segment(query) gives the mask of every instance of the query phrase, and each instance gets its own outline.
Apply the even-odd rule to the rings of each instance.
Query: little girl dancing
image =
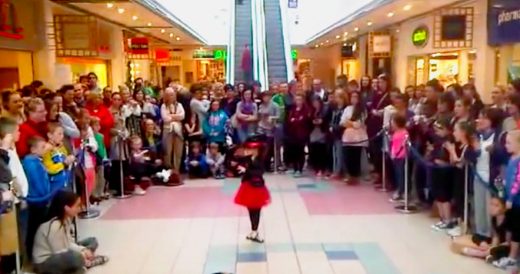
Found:
[[[261,209],[270,203],[270,195],[265,183],[263,176],[264,170],[264,164],[263,159],[265,147],[263,143],[253,140],[248,140],[243,144],[244,150],[244,154],[249,157],[245,164],[240,164],[237,168],[242,175],[242,181],[234,200],[236,204],[246,207],[248,209],[252,232],[245,238],[251,241],[259,243],[263,243],[263,239],[259,238],[258,228],[260,220]]]

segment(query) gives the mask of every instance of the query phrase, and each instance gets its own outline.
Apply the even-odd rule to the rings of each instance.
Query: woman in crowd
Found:
[[[330,137],[332,140],[332,174],[334,179],[342,179],[344,175],[345,170],[343,152],[342,146],[343,146],[341,139],[343,134],[344,129],[341,123],[341,118],[343,114],[344,110],[347,105],[348,101],[348,96],[344,90],[340,89],[336,89],[334,93],[334,98],[332,108],[329,130]]]
[[[454,116],[452,119],[452,126],[454,127],[456,123],[463,122],[467,122],[471,121],[471,99],[467,97],[461,97],[456,100],[454,108]]]
[[[175,91],[171,88],[165,88],[163,99],[163,104],[161,107],[161,115],[163,122],[163,141],[162,141],[164,152],[164,164],[168,169],[172,169],[179,173],[184,146],[184,138],[182,122],[184,120],[185,116],[184,108],[177,100]]]
[[[366,105],[372,102],[373,92],[371,85],[371,78],[368,76],[363,76],[360,81],[360,93],[359,91],[362,100],[364,103]]]
[[[277,123],[280,116],[279,109],[276,104],[272,102],[272,94],[270,91],[266,91],[261,94],[261,102],[259,106],[258,113],[259,122],[258,123],[258,128],[257,132],[262,135],[266,136],[266,141],[267,149],[265,157],[265,171],[272,171],[271,164],[272,160],[274,156],[274,136],[276,128]]]
[[[462,87],[464,96],[468,97],[471,101],[470,111],[470,115],[471,119],[476,119],[478,116],[480,112],[484,107],[484,105],[476,88],[473,84],[466,84]]]
[[[293,168],[295,177],[302,177],[303,168],[305,163],[305,145],[307,144],[310,130],[311,120],[311,116],[309,111],[305,104],[305,99],[303,95],[297,94],[294,99],[294,106],[287,116],[286,132],[288,141],[287,151],[289,159],[288,160]]]
[[[236,128],[238,137],[239,143],[243,143],[247,138],[255,133],[256,129],[256,125],[258,118],[258,108],[256,104],[253,99],[253,95],[252,90],[248,88],[242,94],[242,99],[237,105],[235,128]]]
[[[36,136],[45,139],[47,132],[47,124],[46,119],[47,115],[47,111],[43,100],[39,98],[33,98],[28,101],[27,107],[27,120],[20,125],[20,135],[19,140],[16,144],[18,155],[22,158],[29,153],[29,149],[28,140],[31,138]]]
[[[71,192],[62,191],[57,193],[52,202],[50,211],[51,219],[41,225],[36,233],[34,247],[32,255],[36,273],[46,274],[51,273],[62,274],[73,273],[77,274],[86,273],[86,269],[105,264],[108,262],[108,257],[95,254],[99,244],[95,238],[88,238],[76,243],[71,234],[72,222],[81,210],[81,201],[80,197]]]
[[[345,177],[345,181],[352,185],[358,183],[359,176],[361,175],[361,159],[363,147],[368,146],[368,137],[365,125],[365,122],[367,115],[365,107],[359,93],[354,92],[350,94],[350,105],[346,107],[342,115],[340,124],[345,128],[342,137],[344,164],[347,171],[347,177]]]
[[[226,131],[228,126],[229,118],[225,111],[220,107],[220,102],[216,100],[213,100],[210,105],[210,110],[209,110],[207,119],[203,122],[203,128],[204,136],[208,143],[217,143],[221,149],[223,148],[226,140],[227,133]]]
[[[91,93],[87,99],[86,109],[88,110],[88,114],[99,119],[100,128],[100,132],[103,136],[104,142],[105,147],[110,147],[111,131],[114,126],[114,118],[110,110],[103,104],[102,95],[98,93]]]
[[[7,117],[15,120],[18,124],[22,124],[25,120],[24,108],[24,104],[22,99],[19,93],[17,92],[7,90],[2,92],[0,96],[0,101],[2,105],[1,114],[2,117]]]
[[[126,140],[130,136],[125,124],[127,118],[123,111],[123,101],[120,93],[116,92],[112,94],[112,103],[109,110],[113,117],[114,125],[110,131],[110,143],[108,147],[110,151],[109,156],[112,163],[110,175],[110,189],[116,190],[118,196],[119,195],[124,194],[120,188],[120,182],[125,179],[121,177],[121,169],[123,174],[126,174],[128,167],[129,154],[127,145],[126,144]]]
[[[59,123],[62,128],[63,128],[64,132],[64,144],[67,149],[69,153],[73,153],[72,146],[72,139],[79,138],[80,134],[79,130],[76,124],[68,114],[64,112],[60,112],[60,104],[54,100],[50,99],[45,102],[46,110],[47,108],[48,114],[47,121],[50,123]],[[59,98],[59,96],[52,96],[55,98]]]
[[[327,141],[328,139],[328,122],[326,118],[326,109],[322,100],[317,96],[313,96],[311,103],[312,108],[311,110],[312,130],[309,137],[309,164],[317,176],[320,177],[327,172],[329,157]]]

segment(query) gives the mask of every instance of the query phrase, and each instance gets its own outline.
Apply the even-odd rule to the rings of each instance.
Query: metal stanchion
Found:
[[[124,139],[121,137],[120,136],[118,142],[119,148],[119,164],[120,184],[120,188],[121,192],[119,196],[114,196],[114,198],[119,199],[126,199],[132,196],[130,195],[126,195],[124,189],[124,181],[123,162],[123,155],[124,143]]]
[[[381,181],[382,183],[381,187],[375,188],[379,191],[384,192],[389,192],[389,189],[387,188],[386,175],[386,150],[387,146],[385,144],[388,135],[388,131],[387,128],[383,128],[382,141],[382,168]]]
[[[77,193],[76,187],[75,176],[75,172],[76,164],[75,162],[70,166],[69,170],[70,182],[71,186],[70,186],[73,192],[73,193]],[[77,219],[76,217],[72,220],[74,232],[74,239],[76,243],[78,240],[78,232]]]
[[[98,210],[91,208],[90,203],[90,199],[88,191],[88,187],[85,179],[84,185],[84,189],[85,201],[86,205],[85,206],[85,210],[81,212],[78,214],[78,218],[83,219],[90,219],[98,217],[100,214],[99,210]],[[85,157],[85,151],[84,151],[82,155],[82,157]],[[83,148],[83,150],[87,149]]]
[[[409,158],[407,146],[411,146],[410,142],[409,144],[408,136],[407,135],[406,140],[406,141],[404,145],[405,152],[405,156],[404,177],[404,204],[402,205],[396,206],[395,209],[402,213],[407,214],[409,214],[417,212],[417,207],[409,204],[409,177],[408,170]]]
[[[469,199],[468,195],[469,189],[469,173],[468,175],[469,169],[467,162],[464,167],[464,209],[463,224],[462,231],[463,235],[467,234],[468,230],[468,226],[469,204],[468,206]]]

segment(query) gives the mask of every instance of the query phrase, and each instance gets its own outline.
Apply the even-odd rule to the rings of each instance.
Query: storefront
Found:
[[[15,1],[5,1],[1,4],[8,6],[8,9],[2,9],[2,13],[0,17],[5,19],[0,22],[0,90],[7,89],[17,89],[29,84],[34,80],[33,61],[33,52],[38,48],[38,40],[36,34],[36,26],[34,4],[35,0],[17,0]]]
[[[490,0],[488,10],[488,41],[490,45],[496,47],[496,72],[494,76],[495,82],[504,84],[515,78],[520,78],[520,2],[516,0]]]
[[[406,21],[399,26],[394,27],[393,31],[397,37],[395,62],[395,71],[407,71],[406,74],[396,74],[396,80],[399,87],[423,84],[432,79],[437,79],[444,86],[456,83],[463,84],[475,80],[474,64],[476,60],[477,52],[473,44],[474,26],[476,20],[474,6],[455,6],[433,12],[422,17]]]

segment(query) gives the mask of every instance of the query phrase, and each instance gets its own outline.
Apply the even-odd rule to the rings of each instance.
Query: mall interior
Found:
[[[240,274],[478,274],[519,273],[520,196],[517,170],[508,170],[517,153],[510,143],[520,124],[520,69],[520,0],[89,0],[0,0],[0,82],[2,117],[9,116],[15,96],[25,103],[18,129],[31,154],[22,157],[18,143],[0,118],[0,174],[16,157],[21,171],[29,182],[29,194],[16,191],[17,172],[9,171],[9,179],[0,178],[0,273],[183,274],[235,273]],[[52,147],[51,124],[63,124],[68,86],[83,83],[84,97],[74,87],[74,100],[70,105],[91,120],[84,128],[79,117],[69,116],[77,131],[70,153],[77,160],[58,160],[67,177],[78,196],[79,206],[72,203],[60,208],[68,218],[55,228],[47,216],[64,190],[49,191],[47,204],[33,203],[31,178],[42,175],[26,168],[26,159],[35,153],[40,131],[26,131],[37,115],[38,97],[44,98],[47,115],[58,112],[56,121],[47,118],[42,140]],[[165,165],[168,175],[150,173],[166,181],[176,179],[175,188],[153,182],[126,193],[127,180],[137,180],[133,168],[133,136],[112,132],[122,120],[122,133],[135,115],[139,115],[138,132],[144,135],[142,142],[151,145],[157,142],[179,157],[181,168]],[[235,177],[222,174],[195,179],[189,171],[203,166],[191,158],[192,149],[209,149],[201,156],[210,159],[212,133],[205,132],[212,122],[214,101],[218,101],[231,129],[217,147],[237,173]],[[444,125],[437,113],[430,117],[413,109],[411,118],[404,110],[406,136],[398,139],[398,98],[406,98],[406,104],[429,105],[428,91],[439,92],[439,112],[446,93],[454,92],[449,123]],[[259,188],[269,193],[264,206],[247,206],[237,201],[260,154],[257,143],[269,147],[269,167],[262,167],[262,187],[249,187],[248,203],[255,199]],[[452,155],[449,144],[426,140],[424,150],[415,151],[410,125],[430,120],[431,134],[444,127],[462,149]],[[467,122],[475,127],[474,138],[456,136],[470,132],[457,117],[458,108],[466,108],[466,90],[471,94],[467,108],[472,110],[477,99],[482,106]],[[250,120],[243,109],[249,84],[266,119]],[[461,179],[437,176],[441,167],[419,163],[430,160],[430,153],[442,155]],[[500,146],[507,158],[500,163],[502,188],[493,180],[488,163]],[[505,122],[490,135],[479,131],[492,117],[492,108],[501,109]],[[104,129],[102,109],[90,105],[96,89],[103,98],[113,128]],[[234,166],[232,148],[252,153],[249,164]],[[87,144],[100,134],[109,156],[102,157]],[[273,115],[264,105],[264,98],[281,94],[282,101]],[[114,135],[122,140],[129,154],[112,157]],[[89,178],[104,188],[101,197],[87,195]],[[493,201],[509,195],[501,213],[493,212]],[[309,124],[294,122],[308,118],[299,112],[298,100],[308,109]],[[264,129],[266,123],[274,123],[267,133],[247,133],[252,126]],[[240,93],[231,115],[223,105]],[[78,240],[95,237],[100,247],[93,248]],[[85,158],[94,154],[95,171],[89,173]],[[146,103],[151,105],[157,119],[144,117]],[[167,104],[169,91],[177,95],[173,111]],[[467,147],[475,149],[476,159],[470,163],[465,153]],[[292,138],[309,125],[303,143]],[[495,259],[497,247],[508,247],[504,256]],[[140,103],[139,114],[124,115],[125,106],[132,111]],[[148,120],[155,131],[150,140],[146,134]],[[362,86],[363,78],[376,83],[365,90]],[[60,97],[58,110],[53,110],[50,100]],[[124,105],[115,111],[114,100],[123,98]],[[32,233],[35,245],[27,248],[27,235]],[[325,132],[318,143],[313,142],[317,130]],[[300,149],[305,170],[297,169]],[[369,130],[374,118],[380,124],[376,131]],[[194,99],[206,108],[200,116]],[[362,131],[365,137],[352,136],[349,130]],[[330,126],[322,126],[327,115],[330,106]],[[450,199],[439,201],[443,187]],[[183,108],[181,122],[177,120],[178,104]],[[480,235],[481,222],[487,223],[486,233]],[[146,102],[139,103],[136,94],[146,95]],[[53,230],[64,231],[64,235],[50,237]],[[351,159],[353,148],[360,148],[356,159]],[[507,119],[512,119],[513,128],[505,130]],[[180,95],[192,92],[186,104]],[[282,114],[287,116],[286,123],[278,122]],[[101,121],[98,131],[91,121]],[[71,135],[63,125],[65,140]],[[125,90],[135,98],[124,99]],[[15,145],[14,156],[6,152]],[[181,133],[175,138],[177,122]],[[380,101],[363,101],[381,96]],[[484,186],[483,199],[477,192]],[[167,133],[167,121],[174,125]],[[245,129],[247,141],[239,135]],[[14,202],[6,201],[12,192]],[[114,193],[113,173],[117,178]],[[153,157],[169,153],[155,152]],[[462,188],[462,198],[455,193]]]

